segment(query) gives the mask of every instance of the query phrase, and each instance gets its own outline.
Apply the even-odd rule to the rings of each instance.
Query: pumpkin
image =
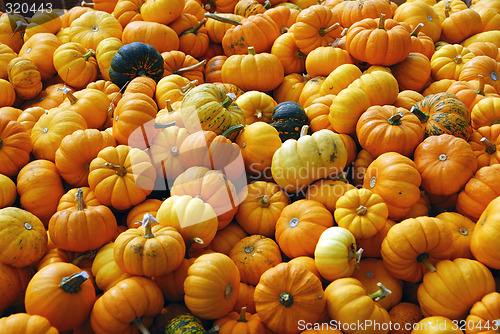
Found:
[[[247,196],[239,206],[238,210],[234,216],[239,225],[249,234],[257,234],[272,237],[275,233],[275,227],[282,211],[290,202],[288,195],[275,184],[271,182],[262,181],[258,181],[247,185]]]
[[[245,117],[243,111],[239,108],[231,97],[227,95],[223,89],[213,84],[202,84],[195,87],[185,94],[184,98],[181,105],[183,112],[182,116],[183,122],[189,132],[194,132],[200,129],[207,131],[212,131],[219,135],[234,125],[245,124]]]
[[[50,79],[56,72],[53,63],[53,55],[55,50],[62,44],[58,38],[54,34],[48,33],[38,33],[24,43],[19,53],[20,56],[31,60],[40,73],[41,79],[44,80]]]
[[[365,258],[360,261],[358,269],[353,273],[352,277],[358,280],[363,284],[367,291],[378,291],[378,283],[382,283],[382,285],[392,292],[384,298],[376,302],[389,311],[397,304],[400,302],[403,294],[403,285],[402,281],[392,276],[386,268],[382,260],[380,259],[373,259]]]
[[[240,23],[231,27],[225,32],[221,41],[225,56],[248,54],[248,48],[253,46],[256,54],[270,51],[273,43],[281,33],[280,28],[270,16],[261,14],[256,14],[243,19],[242,19]]]
[[[472,112],[473,108],[479,101],[488,96],[493,96],[498,97],[495,89],[490,85],[485,85],[484,79],[484,75],[478,75],[477,83],[476,85],[476,80],[470,81],[458,81],[454,83],[448,88],[447,92],[454,94],[465,104],[470,112]]]
[[[398,82],[394,76],[389,72],[385,70],[375,70],[370,72],[366,72],[350,84],[348,88],[360,88],[368,95],[371,105],[386,105],[393,104],[397,98],[399,91],[398,86]]]
[[[305,66],[306,71],[311,77],[322,76],[327,76],[334,70],[338,67],[343,64],[348,64],[352,63],[352,59],[348,52],[338,47],[330,46],[321,46],[323,47],[318,47],[310,52],[307,56]]]
[[[246,171],[251,175],[260,178],[264,178],[269,177],[269,173],[272,161],[272,157],[277,149],[279,149],[282,143],[278,131],[275,127],[260,121],[245,126],[245,128],[239,133],[234,142],[238,145],[245,164]]]
[[[188,269],[188,274],[184,282],[184,287],[185,295],[184,300],[186,305],[193,314],[205,319],[215,319],[220,318],[228,314],[233,308],[236,302],[238,295],[240,280],[240,276],[237,265],[228,256],[221,253],[201,254]],[[212,307],[217,304],[217,308]]]
[[[316,4],[302,10],[296,19],[293,30],[293,34],[297,45],[301,52],[307,55],[313,50],[318,47],[325,46],[335,41],[335,39],[340,37],[342,29],[338,21],[339,20],[335,12],[326,7]]]
[[[282,102],[275,106],[272,116],[272,121],[271,125],[277,129],[280,136],[282,143],[288,139],[299,139],[300,137],[302,127],[308,123],[308,119],[305,111],[303,107],[299,104],[295,102],[290,101],[288,102]]]
[[[431,135],[450,134],[461,138],[467,140],[472,132],[472,128],[470,124],[470,114],[466,107],[454,94],[448,93],[437,93],[439,94],[429,95],[415,105],[411,110],[420,120],[424,126],[427,135]]]
[[[164,52],[161,54],[164,61],[164,77],[173,74],[177,74],[186,78],[190,81],[198,80],[191,85],[193,86],[199,84],[204,83],[203,72],[207,60],[200,61],[190,55],[181,51],[173,50],[172,51]]]
[[[334,225],[333,217],[329,211],[320,203],[310,200],[298,200],[287,206],[283,209],[276,223],[276,228],[275,237],[280,248],[287,257],[292,258],[303,256],[313,256],[318,239],[326,229]]]
[[[371,190],[382,197],[389,209],[389,219],[398,219],[402,217],[411,210],[411,207],[420,199],[420,192],[418,188],[421,183],[421,177],[414,162],[398,153],[394,152],[388,152],[381,155],[370,164],[364,176],[363,187]]]
[[[267,123],[271,123],[271,118],[273,111],[277,104],[272,97],[264,93],[257,91],[248,91],[236,99],[236,104],[242,109],[245,114],[246,118],[246,124],[249,125],[256,122],[261,121]]]
[[[363,248],[363,258],[382,258],[381,253],[381,247],[382,243],[391,227],[395,225],[395,222],[388,219],[383,229],[374,236],[369,238],[356,240],[358,248]]]
[[[74,111],[84,118],[88,128],[93,129],[98,129],[102,127],[106,121],[108,114],[108,110],[110,107],[110,102],[108,96],[102,91],[95,89],[84,89],[74,93],[67,89],[63,91],[67,99],[58,106],[66,111]]]
[[[39,315],[47,318],[54,327],[61,331],[71,330],[81,325],[88,317],[96,298],[95,291],[87,272],[83,271],[75,265],[68,263],[59,262],[50,264],[40,269],[32,278],[26,290],[25,303],[27,313],[34,315]]]
[[[262,274],[267,270],[277,265],[282,262],[282,259],[280,249],[274,240],[261,235],[252,235],[242,239],[234,245],[230,252],[229,256],[234,262],[239,269],[241,282],[256,286],[258,284]]]
[[[476,56],[468,62],[464,66],[461,71],[459,76],[459,80],[468,81],[476,79],[478,75],[484,75],[485,83],[494,87],[497,92],[500,91],[500,82],[499,78],[500,74],[500,64],[494,59],[487,56]]]
[[[303,323],[313,323],[318,321],[325,307],[325,293],[322,288],[320,279],[308,270],[298,265],[287,263],[281,263],[263,273],[255,289],[254,295],[256,311],[262,321],[273,331],[279,331],[289,333],[300,333],[297,324]]]
[[[93,9],[89,7],[79,6],[74,6],[68,10],[64,12],[65,13],[61,16],[62,26],[64,28],[68,28],[73,20],[77,19],[80,16],[84,13],[92,10]]]
[[[170,23],[180,16],[182,12],[184,7],[185,1],[181,0],[162,0],[158,1],[150,0],[146,0],[141,7],[141,14],[144,20],[144,21],[148,21],[160,23],[166,25]],[[163,8],[169,8],[169,11],[164,11]]]
[[[485,55],[498,60],[500,55],[499,52],[500,51],[498,47],[493,43],[489,42],[475,42],[477,43],[470,44],[467,48],[473,53],[477,56],[481,56]]]
[[[1,237],[0,248],[0,262],[16,267],[25,267],[33,264],[39,260],[45,253],[47,245],[47,235],[44,227],[41,221],[31,213],[23,209],[12,207],[7,207],[0,210],[0,233]]]
[[[491,201],[478,219],[477,223],[473,231],[470,246],[474,258],[491,268],[495,268],[496,269],[500,267],[500,263],[495,256],[496,245],[495,240],[498,234],[497,228],[491,223],[495,221],[497,213],[496,208],[499,202],[498,197]]]
[[[353,235],[357,239],[369,238],[375,236],[385,226],[388,215],[388,208],[380,196],[367,189],[359,189],[355,188],[348,191],[337,200],[334,215],[336,223],[341,227],[348,229]]]
[[[292,73],[285,76],[281,85],[278,86],[273,92],[273,97],[277,103],[292,101],[298,103],[300,95],[305,85],[311,78],[307,75],[295,73]]]
[[[204,69],[204,72],[205,82],[208,83],[222,82],[221,73],[222,66],[225,61],[228,57],[224,55],[217,55],[213,57],[212,57],[208,60]]]
[[[96,49],[96,58],[99,69],[102,76],[104,80],[110,80],[109,73],[109,69],[111,65],[111,62],[114,56],[117,52],[123,45],[122,41],[116,37],[108,37],[99,42]]]
[[[391,69],[392,73],[398,82],[400,90],[412,90],[420,92],[428,85],[428,82],[431,78],[431,65],[428,57],[421,53],[416,53],[412,52],[404,60],[399,63],[392,66]]]
[[[422,98],[417,101],[416,102],[420,101],[424,96],[445,92],[453,83],[457,82],[457,80],[451,79],[443,79],[436,81],[429,85],[422,93]]]
[[[463,214],[472,219],[477,220],[490,202],[500,195],[500,189],[498,186],[498,177],[500,177],[500,166],[495,164],[490,166],[486,166],[479,169],[474,175],[466,184],[463,189],[458,195],[456,202],[456,206],[457,212]]]
[[[63,88],[67,88],[71,89],[72,88],[62,83],[57,84],[49,85],[36,97],[23,103],[23,109],[38,107],[43,108],[47,110],[54,108],[60,105],[64,100],[65,96],[62,90]]]
[[[389,3],[384,1],[366,1],[366,0],[359,3],[351,1],[346,4],[342,10],[341,20],[342,26],[348,28],[352,26],[353,24],[366,18],[379,18],[382,13],[386,14],[387,17],[392,16],[392,11],[391,7]]]
[[[470,310],[465,322],[467,325],[466,329],[468,333],[480,333],[485,331],[483,330],[493,327],[493,331],[498,325],[498,320],[500,316],[498,310],[498,306],[500,302],[500,294],[497,292],[492,292],[487,294],[474,304]]]
[[[143,21],[142,16],[140,12],[140,9],[144,2],[144,0],[120,0],[122,1],[117,1],[116,5],[113,10],[112,14],[119,22],[123,28],[129,23],[135,21]]]
[[[203,247],[207,246],[213,239],[217,231],[218,226],[215,212],[211,206],[198,198],[194,198],[188,195],[178,196],[170,196],[170,197],[163,202],[158,210],[156,217],[161,226],[169,226],[175,228],[182,236],[185,242],[195,238],[199,238],[203,240]]]
[[[434,43],[432,39],[424,33],[420,31],[424,24],[419,22],[415,27],[411,33],[411,42],[410,53],[420,53],[426,56],[430,61],[435,51]]]
[[[375,158],[384,153],[389,152],[396,152],[406,156],[411,156],[416,147],[420,144],[424,137],[424,129],[417,117],[405,109],[387,105],[385,106],[373,106],[368,108],[360,117],[356,126],[356,133],[360,144],[369,154]]]
[[[435,43],[439,40],[441,33],[441,21],[438,15],[431,5],[424,2],[411,1],[407,3],[401,4],[394,13],[394,20],[407,23],[414,29],[418,24],[422,23],[424,24],[421,31],[430,37]]]
[[[464,319],[475,302],[479,301],[482,297],[491,292],[495,291],[495,282],[493,276],[488,268],[480,262],[475,260],[460,258],[453,260],[445,260],[439,261],[436,265],[436,270],[425,274],[422,282],[418,288],[417,293],[418,300],[424,316],[443,316],[452,319]],[[441,284],[445,284],[448,288],[446,293],[435,286],[441,286]],[[460,279],[461,284],[458,286],[452,284]]]
[[[330,107],[329,117],[330,123],[334,131],[345,134],[355,134],[356,130],[356,124],[361,116],[371,105],[369,97],[365,91],[359,88],[352,87],[344,89],[334,98]]]
[[[222,81],[236,85],[244,91],[258,90],[265,92],[270,91],[278,87],[283,80],[284,74],[284,69],[279,59],[275,55],[268,53],[256,53],[255,47],[248,47],[248,55],[233,55],[229,56],[222,66],[221,71],[221,75]]]
[[[446,317],[438,316],[430,316],[422,319],[416,323],[412,324],[413,328],[416,328],[410,333],[414,334],[418,334],[441,333],[444,331],[451,334],[463,334],[458,325],[460,322],[456,320],[452,320]]]
[[[356,250],[356,240],[350,231],[341,227],[335,226],[327,229],[322,233],[316,245],[314,256],[316,266],[322,277],[329,281],[333,281],[339,278],[350,276],[359,262],[361,257],[362,249]]]
[[[0,174],[0,183],[1,187],[0,196],[0,209],[3,208],[11,206],[15,201],[17,197],[17,193],[16,184],[9,178],[3,174]]]
[[[473,150],[476,157],[478,169],[488,165],[492,165],[499,162],[498,152],[497,147],[499,136],[500,125],[495,124],[492,126],[488,126],[482,127],[472,133],[469,142]]]
[[[32,149],[32,144],[27,132],[21,124],[15,121],[10,120],[4,116],[0,116],[0,161],[2,162],[0,166],[0,173],[10,177],[15,176],[22,167],[30,160],[29,155]]]
[[[467,62],[474,58],[474,54],[460,44],[455,44],[451,45],[445,45],[434,53],[430,60],[431,62],[431,74],[434,80],[448,79],[459,80],[460,73]]]
[[[156,81],[160,80],[163,76],[163,59],[160,53],[154,49],[151,45],[140,42],[134,42],[121,46],[111,60],[109,71],[109,77],[111,81],[120,87],[124,87],[130,81],[136,77],[143,75],[151,77]]]
[[[7,72],[8,65],[10,61],[18,56],[18,54],[11,49],[8,45],[4,44],[0,44],[0,78],[4,79],[8,79],[8,70]],[[2,20],[0,15],[0,21]]]
[[[36,34],[43,33],[48,33],[55,34],[61,29],[62,25],[62,21],[59,14],[55,11],[50,11],[41,9],[35,12],[30,19],[30,24],[26,25],[23,38],[25,42],[30,40],[29,39]]]
[[[450,7],[446,5],[444,9],[445,17],[441,24],[442,30],[440,40],[450,43],[460,43],[470,37],[480,32],[482,23],[481,17],[475,10],[467,8],[450,14]]]
[[[174,30],[170,27],[156,22],[140,21],[134,21],[127,24],[123,30],[122,39],[125,46],[134,43],[142,43],[146,45],[160,53],[177,50],[179,46],[179,38]],[[145,58],[146,63],[150,63],[154,61],[156,66],[158,57],[156,53],[150,51],[146,51],[147,53],[151,52],[154,58]],[[133,57],[131,60],[137,65],[143,67],[145,62],[139,63]]]
[[[142,225],[142,219],[145,213],[149,213],[156,218],[157,212],[163,201],[156,199],[146,199],[145,201],[135,206],[131,209],[127,215],[127,219],[126,220],[128,228],[134,228],[138,227]]]
[[[240,313],[234,311],[230,313],[224,317],[219,319],[214,323],[214,327],[218,325],[219,332],[230,333],[243,333],[241,332],[249,333],[270,333],[270,330],[266,327],[257,314],[252,314],[246,311],[246,307],[242,307]]]
[[[190,313],[184,313],[186,314],[181,314],[174,317],[167,325],[165,329],[165,334],[172,334],[176,333],[180,331],[190,331],[194,333],[199,332],[205,332],[202,322],[198,317]]]
[[[95,303],[90,316],[90,324],[94,333],[120,333],[133,332],[139,330],[143,332],[147,330],[143,322],[159,314],[163,306],[164,302],[161,292],[157,284],[148,278],[135,276],[124,279],[103,294]],[[109,305],[114,305],[110,309]]]
[[[336,175],[340,173],[345,166],[347,158],[347,153],[344,144],[338,135],[329,130],[324,129],[309,135],[303,135],[298,140],[292,139],[285,141],[282,145],[275,153],[273,157],[271,169],[274,180],[286,191],[291,193],[300,191],[316,180],[332,175]]]
[[[370,326],[368,322],[364,328],[370,330],[370,333],[385,334],[389,332],[388,326],[382,325],[389,323],[390,319],[388,312],[379,304],[376,301],[383,298],[392,292],[385,288],[382,284],[378,283],[378,290],[374,291],[367,291],[367,288],[359,280],[350,277],[348,278],[340,278],[329,284],[325,290],[326,302],[326,309],[329,317],[339,323],[344,333],[349,334],[357,332],[356,327],[352,325],[364,321],[372,321]],[[378,324],[377,328],[374,324]]]
[[[460,190],[468,181],[473,175],[477,169],[477,161],[474,153],[470,145],[463,139],[447,134],[428,136],[415,150],[414,157],[414,161],[419,172],[422,178],[422,188],[432,194],[441,195],[450,195]]]
[[[187,91],[197,85],[191,82],[186,78],[176,74],[172,74],[164,77],[159,81],[156,87],[155,96],[155,100],[159,108],[163,109],[168,107],[166,101],[169,100],[171,104],[182,100]],[[181,125],[176,123],[178,127]]]
[[[296,44],[294,36],[292,32],[287,32],[277,37],[272,46],[271,50],[271,54],[275,55],[280,61],[283,66],[284,74],[287,75],[293,73],[300,73],[305,70],[305,66],[306,56],[299,49]]]
[[[0,325],[5,334],[28,334],[32,333],[47,334],[58,334],[59,332],[56,328],[51,325],[49,321],[45,317],[37,315],[30,315],[26,313],[17,313],[0,319]]]
[[[319,76],[312,78],[305,83],[304,87],[300,93],[298,103],[305,108],[311,105],[314,100],[320,96],[320,89],[323,83],[327,79],[323,76]]]
[[[451,258],[453,249],[451,229],[438,219],[429,217],[418,217],[404,220],[400,223],[392,227],[388,232],[381,246],[381,253],[385,266],[394,277],[411,282],[419,282],[427,271],[435,271],[434,265],[438,260]]]
[[[500,97],[486,97],[475,105],[471,112],[471,119],[472,125],[474,129],[478,129],[484,126],[488,126],[499,123],[500,125]]]
[[[7,45],[12,50],[17,53],[19,52],[24,42],[23,37],[24,27],[28,24],[22,15],[17,14],[3,13],[0,16],[0,25],[2,33],[0,35],[0,43]]]
[[[0,96],[0,106],[2,107],[11,106],[15,103],[16,95],[14,87],[9,81],[2,79],[0,79],[0,84],[1,92],[2,92]]]
[[[21,207],[35,215],[47,226],[50,218],[57,210],[58,204],[60,199],[65,192],[61,178],[54,163],[47,160],[34,160],[23,167],[19,172],[17,179],[17,190],[20,197],[20,201]]]
[[[53,63],[59,77],[66,83],[72,87],[77,88],[82,88],[86,86],[91,82],[96,80],[99,69],[96,61],[94,57],[95,53],[94,50],[88,50],[79,43],[69,42],[61,45],[54,51],[53,58]]]
[[[82,252],[97,249],[103,245],[111,241],[115,234],[117,225],[116,220],[111,210],[107,207],[103,205],[93,206],[85,206],[83,199],[83,190],[78,189],[75,199],[78,207],[65,209],[57,212],[52,216],[49,222],[48,231],[52,242],[58,248],[69,251]]]
[[[41,91],[43,87],[41,79],[41,75],[36,66],[30,59],[23,57],[17,57],[10,61],[7,68],[8,74],[8,78],[15,90],[16,94],[19,98],[27,100],[36,97]]]
[[[411,43],[411,36],[407,29],[396,21],[388,18],[386,20],[386,14],[381,14],[378,19],[366,18],[353,24],[349,29],[346,35],[346,43],[347,51],[356,59],[372,64],[388,66],[393,65],[402,61],[407,57],[410,51]],[[380,50],[388,50],[385,52],[380,52]]]
[[[410,334],[412,330],[412,326],[423,318],[420,308],[416,304],[408,302],[401,302],[390,309],[389,314],[391,321],[394,325],[394,327],[398,326],[400,328],[397,330],[393,330],[394,334]]]
[[[232,222],[224,228],[218,231],[215,236],[210,245],[210,248],[215,252],[222,253],[228,255],[235,244],[248,235],[242,227],[238,223]]]
[[[92,263],[92,272],[95,278],[96,285],[104,292],[110,289],[114,286],[119,282],[127,278],[131,277],[131,275],[121,270],[116,263],[114,259],[114,255],[113,251],[114,247],[114,242],[110,242],[101,247],[98,251]]]
[[[476,225],[473,221],[466,217],[458,213],[454,212],[443,212],[435,217],[439,219],[446,225],[448,225],[452,233],[454,249],[453,253],[450,259],[461,258],[472,258],[472,255],[470,246],[474,229]]]
[[[146,153],[136,148],[132,148],[125,145],[120,145],[116,147],[104,147],[98,154],[96,158],[91,161],[89,169],[88,183],[95,195],[104,205],[111,206],[119,210],[124,210],[129,208],[144,201],[146,196],[150,194],[153,188],[156,173],[149,157]]]
[[[142,221],[142,226],[136,229],[130,229],[120,234],[115,241],[114,248],[114,258],[116,263],[121,270],[130,274],[140,276],[158,276],[166,274],[176,269],[180,264],[183,258],[185,251],[185,245],[180,234],[172,227],[166,227],[158,225],[151,226],[151,222],[155,220],[151,215],[146,213]],[[140,247],[140,251],[135,251],[136,247]]]
[[[307,199],[316,201],[322,204],[333,214],[335,210],[338,199],[342,196],[348,191],[355,187],[346,180],[338,179],[340,180],[332,180],[322,179],[315,182],[308,187],[305,197]]]

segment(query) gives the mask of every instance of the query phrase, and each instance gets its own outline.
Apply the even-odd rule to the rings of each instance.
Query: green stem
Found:
[[[363,206],[364,205],[359,205],[356,209],[355,211],[357,215],[362,216],[366,215],[367,211],[367,207]]]
[[[248,322],[248,320],[246,318],[246,306],[242,307],[240,312],[240,316],[238,320],[238,322]]]
[[[154,222],[158,223],[158,222],[151,214],[147,213],[146,213],[143,218],[142,222],[141,223],[145,230],[144,234],[144,238],[147,239],[149,239],[154,238],[154,234],[152,232],[152,222]]]
[[[305,126],[302,126],[300,133],[300,137],[302,137],[306,135],[307,135],[309,128],[309,126],[307,125],[303,125]]]
[[[265,207],[269,206],[270,203],[269,198],[267,195],[264,195],[259,201],[259,205],[263,206],[261,207]]]
[[[61,280],[59,287],[65,292],[70,293],[76,293],[80,291],[81,289],[81,285],[89,278],[89,274],[85,271],[81,271],[81,272],[65,277]]]
[[[197,69],[198,68],[204,66],[207,62],[207,60],[205,59],[196,64],[183,68],[182,68],[175,70],[173,74],[179,74],[179,75],[186,72]]]
[[[328,33],[341,26],[340,25],[338,22],[327,28],[321,27],[319,30],[319,32],[320,36],[324,36]]]
[[[0,149],[2,149],[3,145],[3,141],[0,137]]]
[[[221,102],[221,106],[224,108],[228,108],[233,102],[234,101],[232,97],[231,99],[231,96],[227,95],[226,96],[225,100]]]
[[[204,15],[206,19],[207,18],[213,19],[221,22],[230,24],[235,25],[242,25],[242,23],[236,20],[228,18],[218,15],[211,13],[205,13]]]
[[[426,123],[429,118],[429,114],[423,112],[414,106],[410,109],[410,112],[416,116],[417,116],[421,123]]]
[[[480,140],[485,147],[485,149],[486,153],[490,154],[490,155],[495,153],[496,151],[496,145],[491,142],[491,141],[484,137]]]
[[[217,325],[207,331],[206,334],[210,334],[217,333],[220,331],[220,327]]]
[[[233,134],[233,133],[241,131],[244,127],[244,125],[241,124],[235,125],[225,130],[221,135],[227,138]]]
[[[356,259],[357,265],[360,262],[363,250],[363,248],[359,248],[358,251],[354,252],[350,250],[348,252],[348,261],[353,260],[351,259]]]
[[[453,58],[453,61],[457,64],[463,63],[462,62],[463,60],[461,55],[457,55],[457,56]]]
[[[485,85],[484,76],[480,74],[478,76],[478,88],[475,92],[480,95],[485,96],[485,92],[484,91]]]
[[[190,259],[190,257],[189,253],[191,248],[195,243],[203,246],[204,242],[201,238],[197,237],[195,237],[187,241],[186,246],[185,258],[188,259]]]
[[[81,2],[81,6],[86,7],[88,7],[93,8],[95,5],[96,4],[91,2],[87,2],[84,0]]]
[[[172,106],[170,98],[169,100],[168,98],[165,102],[165,108],[167,109],[167,113],[173,113],[174,111],[173,107]]]
[[[196,26],[189,28],[185,30],[179,34],[179,37],[183,36],[183,35],[191,33],[196,34],[201,27],[206,23],[207,19],[206,16],[204,19],[199,22]]]
[[[77,210],[80,211],[84,211],[85,207],[84,201],[83,198],[83,190],[80,188],[79,187],[75,196],[75,199],[77,203]]]
[[[88,52],[81,56],[86,60],[87,60],[91,57],[95,55],[95,51],[91,49],[90,49],[87,51]]]
[[[115,165],[111,163],[107,162],[106,163],[102,165],[95,166],[92,168],[102,168],[104,167],[110,169],[115,170],[116,174],[121,177],[125,176],[127,173],[127,172],[126,168],[122,165]]]
[[[410,35],[414,37],[418,37],[418,33],[419,33],[421,29],[424,25],[423,23],[419,23],[414,29],[411,33]]]
[[[417,261],[420,263],[424,264],[430,272],[435,272],[436,270],[436,269],[433,264],[429,261],[429,257],[428,253],[422,253],[417,256]]]
[[[448,0],[445,2],[444,9],[445,16],[447,19],[450,15],[451,8],[451,4],[449,0]]]
[[[369,296],[372,300],[376,301],[380,300],[384,298],[388,295],[392,293],[390,290],[385,287],[382,283],[378,282],[377,285],[379,288],[379,290],[371,294],[369,294]]]
[[[150,333],[149,329],[145,326],[140,318],[135,318],[135,319],[131,324],[135,326],[139,330],[141,334],[150,334]]]
[[[279,298],[279,302],[284,306],[287,308],[291,307],[292,306],[294,301],[293,297],[290,293],[286,292],[284,292],[280,294]]]
[[[384,29],[385,31],[385,22],[386,16],[383,12],[380,17],[378,28],[380,29]]]
[[[390,125],[400,125],[402,124],[401,119],[404,115],[401,111],[398,111],[397,113],[392,116],[387,120]]]
[[[188,92],[197,85],[198,81],[197,79],[192,81],[191,81],[186,84],[185,86],[181,87],[181,91],[180,94],[182,95],[186,95],[187,93]]]
[[[269,0],[266,0],[263,5],[263,6],[266,10],[270,8],[271,8],[272,4]]]
[[[253,46],[249,46],[251,47],[248,47],[248,54],[251,55],[256,55],[256,54],[255,50]]]
[[[171,121],[173,122],[165,123],[155,123],[154,126],[155,129],[162,129],[167,128],[171,126],[175,126],[176,122],[177,121]]]

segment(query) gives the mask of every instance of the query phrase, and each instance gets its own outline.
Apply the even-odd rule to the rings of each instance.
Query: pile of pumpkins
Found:
[[[0,13],[0,327],[1,334],[244,333],[374,333],[497,333],[500,321],[500,152],[500,0],[474,0],[469,5],[460,0],[409,0],[401,4],[386,0],[229,0],[96,0],[68,9],[44,8],[28,18],[16,13]]]

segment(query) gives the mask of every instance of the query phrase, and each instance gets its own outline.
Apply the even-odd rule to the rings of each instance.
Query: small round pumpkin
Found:
[[[499,230],[495,226],[495,222],[498,216],[498,204],[500,200],[498,197],[490,202],[479,218],[473,231],[470,245],[472,253],[477,260],[491,268],[500,269],[500,262],[494,254],[496,253],[497,245],[496,241],[498,237]]]
[[[15,176],[23,166],[29,162],[30,158],[29,156],[32,149],[32,143],[27,132],[19,122],[9,120],[8,117],[0,116],[0,161],[2,162],[0,165],[0,173],[10,177]]]
[[[36,315],[30,315],[26,313],[17,313],[0,319],[0,327],[5,334],[59,334],[58,330],[50,324],[49,320],[42,316]]]

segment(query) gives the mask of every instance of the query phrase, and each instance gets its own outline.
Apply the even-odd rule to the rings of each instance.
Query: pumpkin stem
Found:
[[[270,203],[269,198],[267,195],[264,195],[259,201],[259,205],[263,206],[261,207],[265,207],[269,206]]]
[[[207,331],[206,334],[208,334],[219,333],[220,329],[219,325],[217,325]]]
[[[173,113],[174,111],[173,107],[172,106],[170,98],[169,100],[168,98],[165,102],[165,108],[166,108],[168,113]]]
[[[430,272],[435,272],[436,270],[435,266],[429,261],[429,257],[428,253],[422,253],[417,256],[417,261],[424,264]]]
[[[240,314],[240,318],[239,316],[238,322],[248,322],[248,320],[246,318],[246,306],[243,306],[241,309]]]
[[[79,187],[75,195],[75,200],[77,203],[77,210],[80,211],[84,211],[85,207],[85,204],[83,198],[83,190],[80,188]]]
[[[340,182],[348,183],[348,181],[346,177],[346,173],[347,172],[343,171],[337,176],[337,181],[342,181]]]
[[[145,326],[140,318],[135,318],[135,319],[131,324],[137,327],[141,334],[150,334],[150,333],[149,329]]]
[[[193,80],[186,84],[185,86],[181,87],[181,91],[180,94],[183,95],[187,94],[187,92],[191,90],[191,89],[197,85],[198,81],[199,80]]]
[[[86,60],[87,60],[91,57],[95,55],[95,51],[92,49],[90,49],[87,51],[88,52],[81,56]]]
[[[426,113],[421,111],[420,109],[416,108],[416,106],[413,106],[410,110],[411,113],[418,117],[421,123],[426,123],[429,118],[429,114]]]
[[[293,297],[290,293],[286,292],[282,292],[279,297],[279,302],[284,306],[288,308],[292,306],[294,301]]]
[[[173,74],[177,74],[181,75],[181,74],[189,71],[194,70],[205,65],[207,62],[207,60],[205,59],[196,64],[183,68],[182,68],[175,70]]]
[[[451,8],[451,4],[449,0],[448,0],[445,2],[444,9],[445,16],[447,19],[450,15]]]
[[[224,17],[211,13],[204,13],[205,18],[209,18],[212,19],[225,23],[231,24],[236,26],[241,24],[242,23],[236,20]]]
[[[485,92],[484,91],[485,85],[484,76],[480,74],[478,76],[478,88],[475,92],[480,95],[485,96]]]
[[[197,237],[194,237],[186,242],[186,246],[185,259],[189,259],[191,258],[189,254],[191,248],[195,243],[203,246],[204,242],[201,238]]]
[[[327,28],[321,27],[319,30],[319,32],[320,36],[324,36],[328,33],[340,27],[340,25],[338,22]]]
[[[404,116],[403,112],[399,111],[397,113],[393,115],[387,120],[390,125],[400,125],[402,124],[401,119]]]
[[[225,288],[224,292],[224,296],[226,300],[230,298],[233,292],[233,287],[231,283],[228,283]]]
[[[57,87],[56,90],[61,90],[65,96],[69,100],[71,105],[73,105],[77,103],[78,102],[78,98],[75,97],[71,90],[71,89],[64,85],[61,89],[61,87]]]
[[[480,141],[485,147],[485,151],[490,155],[495,153],[496,151],[496,145],[494,144],[489,140],[485,137],[483,137]]]
[[[248,47],[248,54],[251,55],[256,55],[256,54],[255,50],[253,46],[249,46],[251,47]]]
[[[287,33],[289,30],[289,28],[285,26],[283,28],[282,26],[280,30],[281,34]]]
[[[3,145],[3,141],[0,137],[0,149],[2,149]]]
[[[183,36],[183,35],[191,33],[196,34],[197,34],[198,30],[206,23],[207,19],[205,16],[196,26],[187,29],[183,31],[179,34],[179,37]]]
[[[462,63],[462,59],[463,60],[461,55],[457,55],[457,56],[453,58],[453,61],[457,64],[458,64]]]
[[[231,96],[227,94],[225,99],[221,103],[222,107],[224,108],[228,108],[234,100]]]
[[[367,211],[367,207],[363,206],[364,205],[359,205],[356,209],[355,211],[357,215],[362,216],[366,215]]]
[[[459,233],[464,236],[467,236],[469,234],[467,229],[464,227],[460,227],[459,229]]]
[[[88,7],[93,8],[95,5],[96,4],[91,2],[87,2],[84,0],[81,2],[81,6],[86,7]]]
[[[244,127],[244,125],[240,124],[232,126],[231,127],[225,130],[221,135],[227,138],[233,134],[233,133],[241,131]]]
[[[358,251],[354,252],[351,250],[348,251],[348,260],[356,259],[356,262],[358,265],[361,259],[362,254],[364,250],[363,248],[359,248]]]
[[[81,289],[81,285],[89,278],[89,274],[85,271],[81,271],[81,272],[65,277],[61,280],[59,287],[65,292],[70,293],[76,293],[80,291]]]
[[[94,249],[96,250],[92,250],[84,252],[79,255],[71,261],[71,263],[77,266],[79,266],[82,260],[88,259],[93,260],[97,254],[98,250],[99,249]]]
[[[154,126],[155,129],[162,129],[167,128],[171,126],[175,126],[176,122],[177,121],[171,121],[173,122],[163,123],[155,123]]]
[[[380,17],[379,22],[378,29],[385,29],[385,26],[386,14],[382,13]]]
[[[147,239],[149,239],[154,238],[154,234],[152,232],[152,225],[151,227],[152,222],[154,222],[158,223],[158,222],[155,217],[148,213],[146,213],[143,218],[142,222],[141,223],[145,230],[144,234],[144,238]]]
[[[122,165],[115,165],[111,163],[107,162],[103,165],[94,166],[94,168],[99,168],[106,167],[106,168],[115,170],[117,175],[118,175],[121,177],[125,176],[127,173],[127,172],[126,168]]]
[[[264,8],[267,9],[271,8],[272,4],[269,0],[266,0],[263,5]]]
[[[296,55],[298,56],[296,57],[303,58],[305,58],[303,59],[307,58],[307,55],[301,52],[302,51],[297,51]]]
[[[386,288],[382,283],[378,282],[377,285],[379,288],[379,290],[371,294],[369,294],[369,296],[372,300],[376,301],[380,300],[384,298],[388,295],[392,293],[392,291]]]
[[[424,25],[423,23],[419,23],[414,29],[411,33],[410,35],[414,37],[418,37],[418,33],[419,33],[421,29]]]
[[[305,126],[302,126],[300,133],[300,137],[302,137],[306,135],[307,135],[308,129],[309,131],[309,126],[307,125],[303,125]]]

